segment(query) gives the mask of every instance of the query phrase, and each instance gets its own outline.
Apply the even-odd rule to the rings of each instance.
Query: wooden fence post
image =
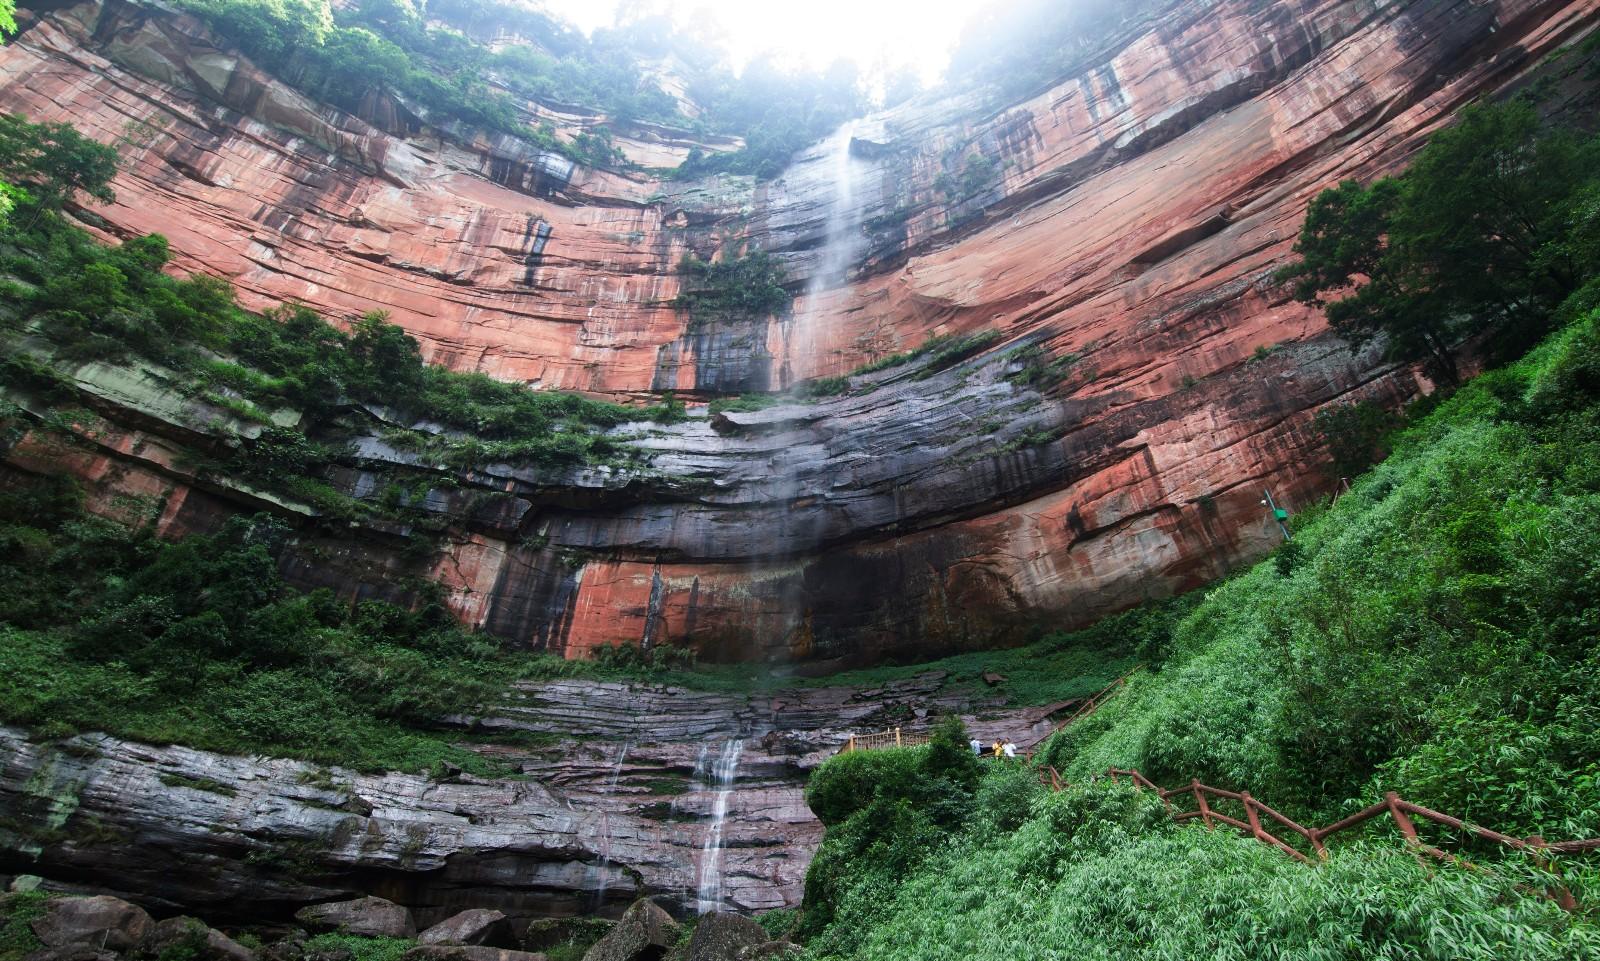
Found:
[[[845,750],[845,753],[849,753],[855,750],[855,735],[852,733],[849,737]]]
[[[1385,794],[1385,802],[1406,841],[1414,847],[1419,844],[1418,834],[1413,823],[1409,817],[1399,806],[1399,799],[1397,793],[1392,791]]]
[[[1254,801],[1248,791],[1240,791],[1240,798],[1245,810],[1253,836],[1258,840],[1265,841],[1265,833],[1261,827]]]
[[[1542,854],[1542,850],[1548,846],[1543,836],[1533,835],[1525,838],[1525,843],[1531,851],[1532,858],[1537,866],[1555,876],[1558,882],[1554,888],[1546,891],[1546,896],[1553,900],[1566,911],[1575,912],[1577,908],[1576,900],[1568,887],[1559,882],[1563,880],[1559,872],[1552,868],[1547,858]]]
[[[901,738],[901,730],[898,726],[894,729],[895,737],[895,742],[897,747],[900,747],[902,743]]]
[[[1214,829],[1209,806],[1201,790],[1200,782],[1196,779],[1192,779],[1191,787],[1199,809],[1203,822],[1209,830]]]

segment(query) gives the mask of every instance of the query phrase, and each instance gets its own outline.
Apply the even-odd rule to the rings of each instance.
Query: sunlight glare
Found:
[[[810,0],[803,2],[774,2],[770,0],[545,0],[539,5],[588,33],[641,13],[666,13],[677,23],[725,47],[736,71],[759,57],[780,66],[820,70],[839,59],[854,61],[864,76],[882,78],[909,67],[926,86],[939,80],[966,23],[985,3],[980,0]]]

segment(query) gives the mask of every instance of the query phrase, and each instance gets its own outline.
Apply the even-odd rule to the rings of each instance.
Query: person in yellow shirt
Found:
[[[993,743],[992,750],[993,757],[997,759],[1002,757],[1003,747],[1001,743],[998,740]]]

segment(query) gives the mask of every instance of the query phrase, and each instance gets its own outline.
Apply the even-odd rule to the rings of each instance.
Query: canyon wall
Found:
[[[641,465],[552,472],[508,463],[447,472],[385,447],[383,411],[333,482],[349,495],[372,497],[393,470],[439,480],[425,501],[444,531],[420,560],[405,529],[348,524],[193,467],[188,452],[224,447],[217,414],[172,395],[157,371],[73,370],[92,410],[62,434],[35,430],[6,448],[11,470],[71,470],[88,481],[96,505],[176,534],[211,528],[232,511],[270,509],[296,518],[304,548],[284,563],[299,582],[403,600],[406,576],[422,573],[442,584],[463,620],[521,644],[575,656],[605,644],[685,644],[712,658],[861,662],[1005,643],[1197,586],[1271,550],[1279,534],[1259,502],[1265,488],[1293,510],[1332,488],[1311,419],[1319,408],[1366,397],[1394,404],[1426,387],[1415,372],[1348,349],[1270,279],[1287,257],[1309,198],[1339,180],[1392,173],[1465,102],[1501,94],[1545,70],[1548,54],[1592,29],[1600,0],[1183,0],[1125,24],[1056,85],[1004,105],[981,93],[924,97],[855,123],[768,183],[727,176],[679,182],[649,172],[684,157],[692,144],[652,129],[619,144],[641,166],[622,172],[585,169],[512,138],[475,132],[391,98],[370,97],[357,116],[314,103],[251,65],[186,15],[134,0],[25,4],[22,35],[0,51],[0,100],[36,120],[62,120],[123,149],[115,201],[80,216],[109,239],[158,230],[170,239],[180,268],[228,277],[253,307],[298,300],[336,318],[385,309],[437,363],[527,384],[634,400],[669,390],[697,399],[841,375],[933,336],[994,332],[981,351],[950,366],[921,361],[852,377],[846,394],[743,414],[694,409],[685,423],[618,428]],[[680,258],[761,249],[782,259],[800,296],[786,317],[700,321],[674,308]],[[528,104],[529,115],[579,127],[593,121]],[[831,273],[843,223],[849,258]],[[851,173],[847,205],[838,187],[841,160]]]

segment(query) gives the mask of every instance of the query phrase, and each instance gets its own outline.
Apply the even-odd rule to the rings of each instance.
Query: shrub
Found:
[[[922,774],[927,748],[900,748],[845,753],[830,758],[811,773],[805,792],[806,803],[824,825],[840,824],[881,797],[906,797]]]
[[[907,957],[909,945],[937,948],[920,954],[998,961],[1049,954],[1075,958],[1348,958],[1495,959],[1513,956],[1537,961],[1598,956],[1600,938],[1591,922],[1516,889],[1530,877],[1516,868],[1494,873],[1422,866],[1398,845],[1343,849],[1318,868],[1297,863],[1259,843],[1226,832],[1174,826],[1156,799],[1124,789],[1098,787],[1049,797],[1023,829],[985,844],[951,845],[925,860],[884,904],[840,909],[835,928],[810,946],[820,955],[887,961]]]
[[[1394,414],[1372,401],[1361,401],[1353,404],[1343,404],[1322,409],[1315,414],[1314,424],[1327,444],[1332,459],[1331,472],[1334,480],[1355,476],[1388,455],[1387,438],[1402,424]]]
[[[970,829],[976,835],[1014,831],[1028,819],[1034,804],[1046,793],[1037,771],[1025,764],[1008,764],[990,765],[979,783],[974,801]]]
[[[683,289],[673,304],[687,311],[694,323],[723,319],[758,319],[787,311],[792,298],[784,288],[786,277],[780,263],[764,252],[707,262],[687,255],[680,265]]]

